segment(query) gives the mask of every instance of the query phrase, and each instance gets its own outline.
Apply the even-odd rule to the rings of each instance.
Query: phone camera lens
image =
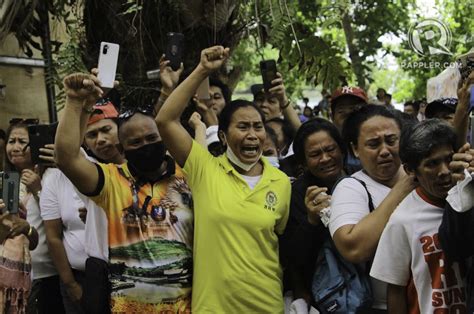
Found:
[[[107,53],[109,46],[108,45],[104,45],[103,48],[103,54],[107,54]]]

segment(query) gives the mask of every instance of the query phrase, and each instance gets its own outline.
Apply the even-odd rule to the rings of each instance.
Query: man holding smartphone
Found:
[[[265,116],[266,121],[276,118],[282,118],[296,131],[301,124],[301,122],[296,111],[287,96],[282,75],[278,72],[276,72],[276,78],[271,81],[272,87],[266,91],[263,84],[258,84],[252,85],[251,90],[254,96],[254,103],[261,109]]]

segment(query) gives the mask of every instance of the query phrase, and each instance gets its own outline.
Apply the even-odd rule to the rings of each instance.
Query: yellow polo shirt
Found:
[[[225,155],[214,157],[209,152],[193,141],[192,149],[183,169],[193,194],[195,221],[195,233],[193,250],[194,264],[192,296],[192,313],[283,313],[284,308],[282,293],[282,272],[279,261],[277,233],[281,234],[284,230],[288,219],[291,188],[289,179],[284,173],[272,166],[265,158],[260,159],[264,165],[263,176],[252,191],[246,182],[230,163]]]

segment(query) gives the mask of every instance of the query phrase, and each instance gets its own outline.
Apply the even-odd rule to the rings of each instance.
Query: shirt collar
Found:
[[[275,181],[281,179],[281,178],[278,174],[279,170],[272,165],[271,164],[267,159],[262,156],[261,156],[259,160],[259,161],[263,163],[263,169],[262,178],[266,178],[271,181]],[[225,153],[218,157],[219,164],[221,165],[226,173],[230,173],[231,172],[236,176],[241,176],[238,172],[230,162],[227,157]]]
[[[444,208],[446,203],[446,201],[439,202],[441,201],[437,200],[434,200],[429,197],[426,193],[424,193],[421,187],[417,187],[416,189],[416,193],[426,202],[432,205],[440,208]]]

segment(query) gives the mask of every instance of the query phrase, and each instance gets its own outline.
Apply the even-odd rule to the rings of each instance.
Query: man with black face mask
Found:
[[[63,79],[67,97],[65,111],[58,127],[56,143],[57,164],[79,191],[86,195],[104,209],[108,222],[110,277],[112,283],[111,312],[158,312],[169,310],[173,312],[191,310],[191,302],[193,227],[192,197],[182,171],[168,155],[161,139],[153,116],[146,111],[139,108],[123,112],[119,117],[119,128],[118,132],[120,147],[128,161],[121,165],[89,162],[79,151],[80,143],[81,125],[88,118],[90,110],[96,99],[104,94],[95,76],[84,74],[72,74]]]

